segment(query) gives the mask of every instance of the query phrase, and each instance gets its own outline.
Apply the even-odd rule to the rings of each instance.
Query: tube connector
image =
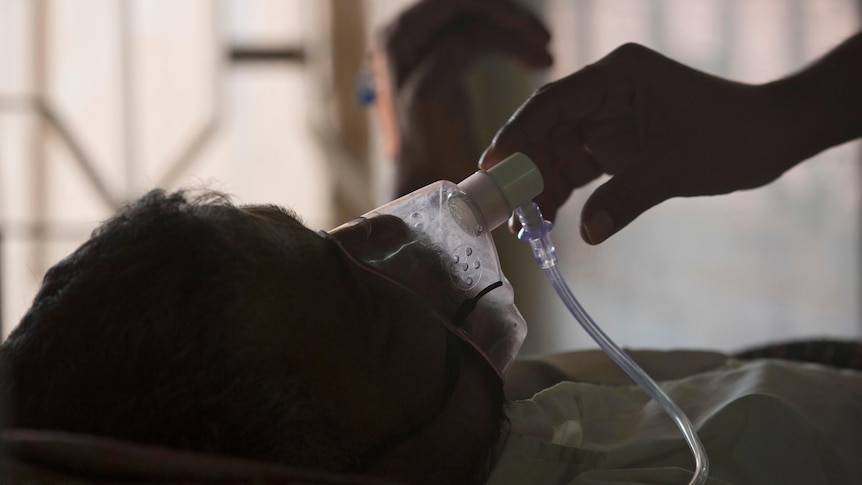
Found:
[[[517,235],[520,240],[529,242],[533,251],[533,255],[541,269],[546,269],[556,266],[557,258],[554,245],[550,237],[550,233],[553,227],[551,222],[544,220],[538,205],[534,201],[518,207],[515,211],[521,223],[522,227]]]
[[[521,153],[514,153],[487,171],[480,170],[458,183],[458,187],[468,195],[478,207],[483,217],[487,230],[492,230],[506,222],[514,209],[523,204],[527,203],[542,192],[544,188],[542,176],[538,169],[529,157]]]

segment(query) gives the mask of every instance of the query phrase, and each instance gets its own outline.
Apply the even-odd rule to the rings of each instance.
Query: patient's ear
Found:
[[[537,360],[517,360],[512,364],[505,377],[505,393],[507,400],[514,400],[529,399],[536,393],[560,382],[570,380],[565,373],[550,363]]]

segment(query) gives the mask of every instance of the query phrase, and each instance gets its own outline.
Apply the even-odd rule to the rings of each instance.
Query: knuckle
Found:
[[[647,200],[650,198],[644,192],[643,188],[639,189],[628,184],[617,184],[609,195],[613,200],[618,209],[617,210],[623,214],[626,219],[633,219],[639,210],[643,210],[648,204]]]
[[[640,44],[632,42],[628,42],[618,47],[607,56],[607,59],[611,59],[615,61],[630,62],[635,62],[651,56],[655,53],[652,50]]]
[[[543,97],[546,93],[555,89],[555,87],[559,85],[560,80],[556,80],[548,83],[534,90],[530,97],[531,98]]]

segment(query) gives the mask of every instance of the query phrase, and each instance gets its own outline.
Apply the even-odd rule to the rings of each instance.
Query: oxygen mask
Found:
[[[501,378],[515,358],[526,335],[526,323],[515,306],[512,287],[502,271],[491,231],[506,221],[514,209],[528,202],[543,190],[540,172],[526,155],[515,154],[488,171],[479,171],[457,184],[446,181],[436,182],[375,209],[328,232],[351,262],[399,286],[423,300],[440,318],[447,330],[476,349],[490,364]]]

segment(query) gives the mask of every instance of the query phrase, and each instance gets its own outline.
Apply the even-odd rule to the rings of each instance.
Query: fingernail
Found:
[[[516,234],[520,231],[521,227],[520,222],[514,213],[508,218],[508,229],[511,234]]]
[[[587,242],[594,245],[600,243],[609,237],[613,233],[614,225],[610,216],[604,211],[600,211],[589,217],[581,226],[582,234],[586,235]]]
[[[478,166],[480,169],[484,170],[487,168],[486,157],[490,151],[493,145],[494,144],[490,145],[484,150],[479,159]]]

